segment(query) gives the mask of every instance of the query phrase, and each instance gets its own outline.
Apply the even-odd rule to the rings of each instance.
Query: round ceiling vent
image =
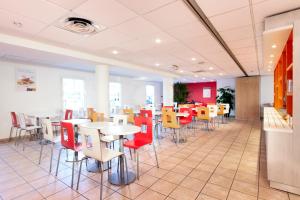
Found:
[[[99,32],[100,28],[98,25],[96,25],[90,20],[78,17],[69,17],[64,20],[63,29],[79,34],[86,35],[96,34],[95,33]]]

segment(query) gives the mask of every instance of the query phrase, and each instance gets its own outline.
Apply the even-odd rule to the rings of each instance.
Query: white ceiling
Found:
[[[82,51],[96,55],[115,59],[152,68],[156,68],[169,71],[174,63],[184,72],[174,71],[184,77],[189,77],[193,80],[202,80],[203,76],[208,79],[224,77],[233,77],[244,75],[228,54],[210,34],[182,0],[57,0],[1,0],[0,7],[0,32],[73,49]],[[267,16],[299,7],[300,1],[296,0],[228,0],[224,1],[212,0],[196,0],[200,7],[208,17],[245,69],[249,75],[269,73],[263,69],[262,54],[262,44],[263,20]],[[84,17],[106,27],[104,31],[89,37],[85,37],[57,28],[58,21],[72,15]],[[194,70],[206,70],[195,77]],[[15,26],[13,22],[22,23],[22,27]],[[155,43],[156,38],[162,39],[160,44]],[[113,55],[112,50],[117,50],[119,54]],[[202,61],[205,64],[197,64]],[[56,59],[55,64],[60,61]],[[209,71],[209,67],[214,68]]]

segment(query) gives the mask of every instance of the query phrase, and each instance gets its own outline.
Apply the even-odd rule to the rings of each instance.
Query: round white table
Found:
[[[120,145],[120,151],[124,153],[124,148],[123,144],[124,136],[129,135],[131,135],[137,133],[141,131],[140,127],[128,124],[126,125],[116,125],[111,122],[89,122],[91,123],[86,123],[81,125],[81,127],[96,129],[99,131],[99,134],[119,136],[120,140],[119,139]],[[120,159],[120,173],[115,172],[111,174],[109,178],[109,182],[114,185],[118,185],[118,186],[126,184],[126,185],[131,183],[135,181],[136,176],[134,172],[128,171],[128,176],[125,176],[125,171],[124,166],[125,164],[122,156],[118,159]]]

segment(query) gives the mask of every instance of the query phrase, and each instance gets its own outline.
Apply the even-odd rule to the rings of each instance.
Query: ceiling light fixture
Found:
[[[269,57],[274,58],[274,55],[272,54],[269,55],[271,56]]]
[[[161,39],[157,38],[156,40],[155,38],[155,43],[160,44],[161,43]]]
[[[190,59],[193,61],[195,61],[197,59],[193,57],[193,58]]]
[[[271,70],[269,67],[268,71],[270,72]]]
[[[214,68],[213,67],[209,67],[209,70],[213,70]]]
[[[22,23],[17,21],[13,21],[13,25],[14,25],[18,28],[20,28],[24,25]]]
[[[117,50],[113,50],[112,53],[116,55],[119,53]]]
[[[220,76],[223,76],[223,73],[219,73]]]
[[[181,73],[183,73],[183,70],[178,71]]]
[[[270,62],[269,60],[269,64],[272,64],[273,63],[272,59]]]
[[[159,63],[155,63],[155,67],[156,65],[157,67],[161,65]]]
[[[198,77],[198,75],[194,75],[194,77]]]
[[[278,46],[275,44],[274,44],[270,47],[275,48]]]
[[[207,78],[204,77],[201,79],[205,80]]]

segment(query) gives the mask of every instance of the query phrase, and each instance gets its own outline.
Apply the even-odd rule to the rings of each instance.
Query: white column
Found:
[[[105,118],[106,117],[109,117],[109,67],[106,65],[98,65],[95,67],[96,71],[96,98],[97,96],[96,111],[99,112],[104,113]]]
[[[173,106],[173,79],[171,78],[164,78],[163,81],[163,102],[164,106]]]

